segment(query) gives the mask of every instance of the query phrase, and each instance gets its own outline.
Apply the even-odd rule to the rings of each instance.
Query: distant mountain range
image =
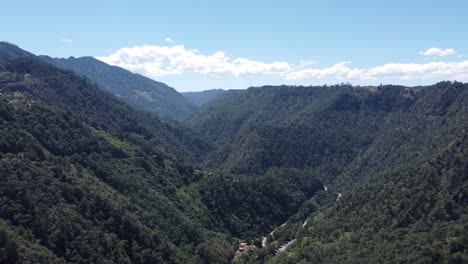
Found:
[[[195,106],[173,88],[163,83],[155,81],[141,75],[132,73],[126,70],[116,66],[111,66],[92,57],[85,57],[77,58],[71,57],[67,59],[61,58],[53,58],[46,56],[39,56],[42,60],[55,66],[64,69],[71,70],[86,77],[91,81],[96,83],[101,87],[105,89],[139,110],[158,113],[161,118],[168,120],[183,120],[192,115],[196,108]]]
[[[221,96],[227,91],[220,89],[211,89],[213,90],[208,90],[197,92],[183,92],[182,95],[187,98],[190,102],[198,107],[199,107],[216,99],[220,96]]]
[[[37,57],[47,63],[59,68],[73,71],[95,83],[100,87],[115,95],[138,110],[157,113],[162,119],[172,121],[179,121],[186,120],[196,112],[197,108],[215,99],[226,91],[220,89],[209,90],[198,92],[191,92],[179,93],[173,88],[163,83],[151,79],[138,74],[132,73],[120,67],[109,65],[92,57],[84,57],[54,58],[42,55]],[[35,55],[21,49],[13,44],[5,42],[0,42],[0,49],[2,60],[14,59],[21,57],[35,57]]]
[[[17,45],[7,42],[0,41],[0,62],[5,62],[9,60],[16,59],[23,57],[31,57],[35,56],[35,55],[19,48]]]
[[[197,107],[190,102],[173,88],[163,83],[155,81],[141,75],[132,73],[126,70],[116,66],[111,66],[92,57],[85,57],[77,58],[71,57],[67,59],[63,58],[52,58],[48,56],[39,56],[38,58],[47,63],[62,69],[73,71],[95,83],[100,87],[108,91],[139,110],[157,113],[162,119],[179,121],[186,119],[192,115]],[[0,53],[3,60],[13,59],[21,57],[35,57],[35,55],[19,48],[13,44],[5,42],[0,42]]]

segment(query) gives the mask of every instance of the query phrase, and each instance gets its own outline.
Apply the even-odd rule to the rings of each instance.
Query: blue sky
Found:
[[[242,1],[68,1],[29,1],[15,0],[2,3],[1,38],[36,54],[46,54],[54,57],[83,56],[95,56],[102,60],[167,83],[180,91],[212,89],[212,88],[239,89],[267,84],[286,84],[309,85],[348,82],[359,84],[399,83],[410,85],[427,84],[446,79],[468,81],[468,36],[466,29],[468,22],[468,1],[365,1],[361,0],[347,1]]]

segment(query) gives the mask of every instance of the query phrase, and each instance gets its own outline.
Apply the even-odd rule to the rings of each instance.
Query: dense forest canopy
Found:
[[[203,106],[191,121],[191,126],[210,139],[216,146],[203,162],[205,166],[214,168],[222,164],[225,171],[236,174],[261,175],[275,168],[294,168],[317,177],[328,189],[327,194],[320,194],[311,199],[313,212],[305,216],[302,207],[282,232],[272,238],[283,243],[293,241],[286,254],[279,254],[270,260],[269,255],[274,255],[268,247],[242,261],[271,261],[275,263],[373,263],[378,261],[403,263],[428,262],[463,263],[467,261],[468,228],[466,224],[467,188],[466,130],[468,126],[468,85],[457,82],[442,82],[431,86],[410,88],[401,86],[359,87],[347,85],[312,87],[293,87],[283,86],[250,88],[245,91],[229,91],[217,100]]]
[[[468,263],[468,85],[460,82],[441,82],[430,86],[412,87],[394,86],[362,87],[345,84],[332,86],[268,86],[187,96],[201,108],[182,124],[162,121],[157,115],[158,111],[142,112],[131,107],[110,88],[127,89],[123,81],[95,72],[97,80],[57,63],[71,63],[85,67],[84,59],[58,60],[36,56],[8,43],[0,44],[0,263],[350,263]],[[103,71],[115,71],[107,65],[100,65]],[[246,249],[238,250],[239,242],[246,242]],[[182,104],[178,113],[188,113]]]

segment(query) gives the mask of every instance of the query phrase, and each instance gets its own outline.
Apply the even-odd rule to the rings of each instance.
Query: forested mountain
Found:
[[[188,118],[195,111],[196,107],[174,89],[163,83],[155,81],[141,75],[132,73],[120,67],[109,65],[92,57],[83,57],[77,58],[71,57],[67,59],[63,58],[53,58],[46,56],[39,57],[46,62],[63,69],[71,70],[86,77],[91,81],[96,83],[110,92],[123,100],[137,109],[160,114],[161,118],[169,120],[182,120]]]
[[[214,168],[223,163],[223,169],[230,173],[248,175],[262,175],[278,168],[294,168],[309,175],[314,175],[327,186],[327,190],[308,201],[313,209],[309,217],[301,208],[286,226],[271,236],[273,243],[293,241],[287,254],[278,254],[274,259],[275,252],[268,246],[253,257],[245,256],[239,262],[268,261],[279,263],[373,263],[378,262],[413,263],[418,262],[463,263],[467,261],[468,250],[466,246],[468,226],[464,225],[467,215],[467,175],[465,131],[468,127],[468,85],[457,82],[442,82],[432,86],[411,88],[399,86],[359,87],[345,85],[314,87],[268,87],[250,88],[245,91],[228,91],[225,95],[202,107],[200,112],[191,120],[191,125],[214,142],[216,146],[205,161],[205,166]]]
[[[31,57],[35,56],[33,54],[28,52],[21,49],[17,46],[8,42],[0,41],[0,63],[13,59],[15,59],[23,57]]]
[[[199,107],[214,100],[225,93],[227,91],[220,89],[214,89],[210,90],[206,90],[198,92],[186,92],[180,93],[185,97],[193,104]]]
[[[1,137],[0,143],[1,207],[0,211],[3,239],[14,237],[10,250],[9,256],[24,262],[35,260],[45,262],[100,262],[105,261],[118,263],[170,261],[185,262],[184,257],[196,260],[195,254],[187,255],[189,251],[195,252],[194,246],[206,239],[202,228],[203,216],[192,216],[177,188],[196,179],[193,168],[184,163],[191,157],[190,150],[203,152],[204,143],[190,138],[176,127],[160,121],[154,116],[137,112],[117,99],[70,72],[59,70],[31,58],[23,58],[2,64],[0,81],[1,97],[0,109]],[[199,222],[191,222],[190,217],[196,218]]]
[[[287,254],[279,254],[273,263],[443,263],[468,263],[468,137],[465,130],[459,136],[446,146],[442,152],[429,161],[406,168],[393,167],[374,175],[371,180],[363,182],[332,207],[312,216],[305,228],[298,232],[297,239],[291,246]]]
[[[245,91],[229,91],[222,97],[202,107],[200,112],[191,120],[191,126],[212,140],[218,146],[205,162],[211,167],[221,163],[232,172],[262,174],[272,167],[313,168],[327,173],[329,177],[339,174],[348,164],[366,161],[365,169],[372,169],[374,164],[385,162],[395,162],[399,159],[405,160],[407,154],[414,160],[423,160],[452,140],[457,132],[467,124],[468,110],[468,87],[461,83],[442,82],[428,87],[411,88],[396,86],[368,87],[355,87],[344,85],[325,87],[269,87],[251,88]],[[394,151],[388,152],[390,146]]]
[[[44,62],[51,59],[39,58],[8,43],[0,43],[0,263],[342,263],[468,263],[468,83],[444,82],[422,87],[385,86],[365,87],[346,85],[308,87],[269,86],[221,92],[202,105],[196,115],[184,124],[162,121],[153,113],[139,112],[111,93],[100,88],[98,82]],[[237,250],[240,241],[248,241],[248,250]],[[80,64],[89,58],[70,59]]]
[[[263,178],[245,176],[240,180],[226,181],[237,176],[202,170],[195,165],[211,148],[209,144],[187,128],[161,121],[155,115],[135,111],[119,99],[72,72],[58,69],[14,48],[7,54],[19,54],[4,59],[0,66],[0,263],[227,263],[231,261],[238,244],[235,236],[254,237],[269,230],[291,215],[322,186],[316,179],[297,174],[296,181],[289,183],[287,179],[267,175]],[[266,180],[273,189],[258,188]],[[231,188],[233,192],[225,193],[223,188]],[[281,196],[271,190],[280,190]],[[221,180],[223,185],[215,185]],[[279,198],[285,202],[278,203]]]

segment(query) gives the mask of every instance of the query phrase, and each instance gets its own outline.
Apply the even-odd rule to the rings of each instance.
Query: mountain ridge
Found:
[[[34,57],[35,55],[20,48],[16,45],[5,41],[0,41],[0,64],[9,60],[16,59],[24,57]]]
[[[182,120],[187,118],[195,111],[195,107],[173,88],[163,83],[158,82],[138,74],[132,73],[120,67],[109,65],[92,57],[84,57],[76,58],[72,57],[66,58],[53,58],[46,56],[39,56],[42,60],[55,66],[60,68],[74,71],[79,74],[85,76],[100,86],[121,98],[128,103],[140,110],[158,113],[163,119],[172,120]]]
[[[198,107],[200,107],[205,104],[217,99],[218,97],[223,95],[226,91],[222,89],[209,89],[211,90],[207,90],[196,92],[182,92],[181,94]]]

